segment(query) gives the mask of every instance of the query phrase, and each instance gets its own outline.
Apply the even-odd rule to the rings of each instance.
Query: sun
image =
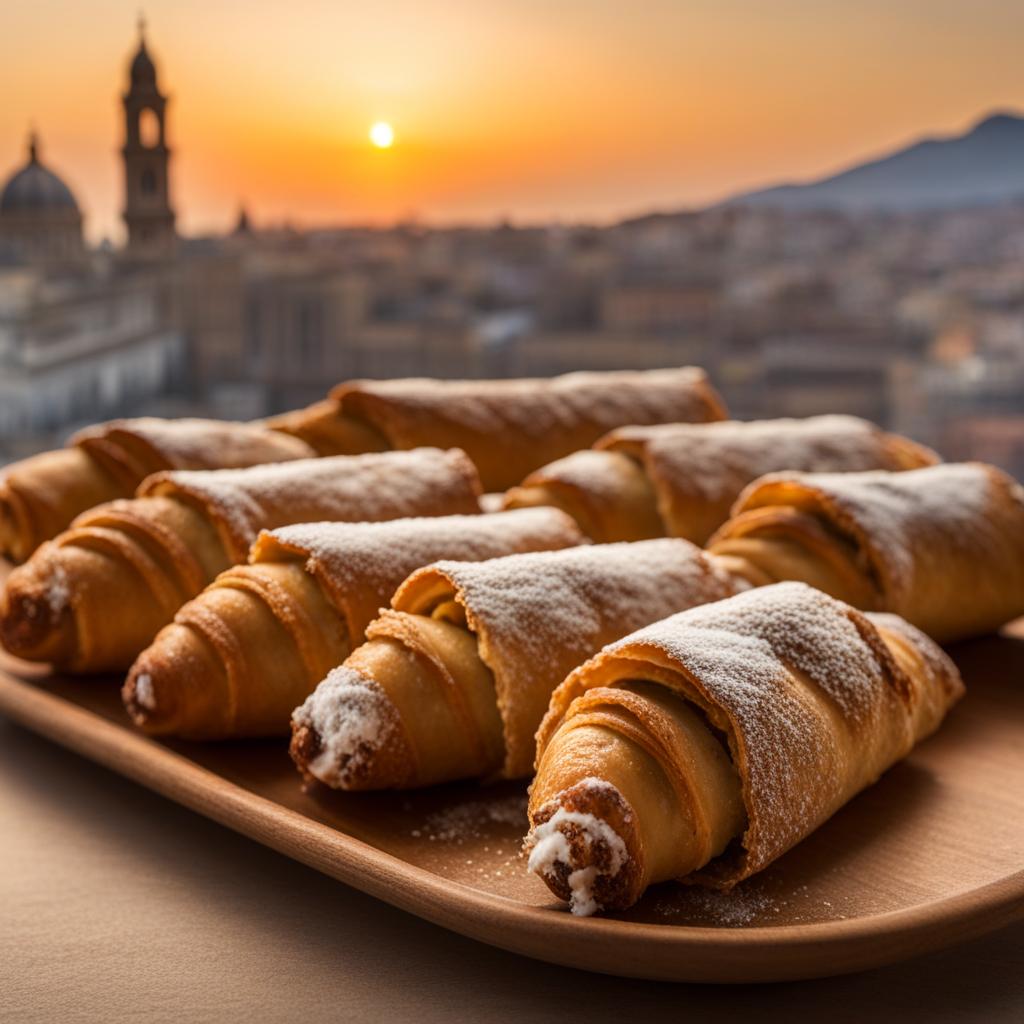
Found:
[[[386,149],[391,147],[394,142],[394,130],[388,122],[380,121],[373,124],[369,131],[369,137],[374,146],[381,149]]]

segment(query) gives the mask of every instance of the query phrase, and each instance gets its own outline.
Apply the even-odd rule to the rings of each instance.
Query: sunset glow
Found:
[[[392,126],[386,122],[376,122],[371,127],[369,134],[370,139],[374,146],[380,149],[388,149],[394,144],[394,132]]]
[[[170,102],[168,120],[173,199],[184,232],[225,229],[244,195],[257,223],[390,223],[413,214],[426,221],[598,220],[713,201],[742,188],[821,174],[927,134],[957,133],[991,108],[1024,108],[1024,67],[1016,50],[1024,30],[1024,5],[989,2],[940,6],[921,0],[834,5],[795,0],[766,4],[750,0],[653,0],[637,7],[614,0],[488,0],[468,19],[463,0],[384,0],[371,7],[312,0],[260,5],[245,16],[238,4],[205,0],[152,0],[146,4],[148,44]],[[23,161],[28,125],[37,125],[42,152],[80,197],[90,238],[120,237],[121,184],[117,152],[122,143],[118,105],[135,41],[135,6],[112,0],[91,4],[43,0],[7,9],[0,54],[0,176]],[[366,132],[384,111],[400,133],[387,161]]]

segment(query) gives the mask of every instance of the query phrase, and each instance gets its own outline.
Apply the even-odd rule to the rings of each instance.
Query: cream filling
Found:
[[[357,773],[386,743],[396,724],[396,712],[385,692],[375,681],[345,666],[334,668],[292,716],[293,727],[307,726],[319,735],[320,751],[306,767],[308,771],[319,780],[334,787],[346,788]]]
[[[589,813],[570,811],[560,807],[549,820],[531,830],[526,844],[530,850],[528,865],[530,871],[541,876],[552,874],[559,863],[573,869],[567,879],[570,889],[570,911],[579,916],[590,916],[602,909],[594,894],[594,885],[599,877],[614,877],[628,861],[629,855],[624,841],[606,822]],[[571,823],[579,829],[591,849],[600,842],[608,848],[611,860],[607,869],[601,869],[591,863],[577,868],[573,861],[570,842],[559,826],[564,823]]]
[[[134,702],[145,711],[155,711],[156,703],[152,677],[147,673],[139,673],[134,679]]]
[[[51,614],[51,621],[56,622],[64,610],[69,607],[71,598],[71,588],[66,571],[61,564],[53,564],[46,593],[46,598]]]

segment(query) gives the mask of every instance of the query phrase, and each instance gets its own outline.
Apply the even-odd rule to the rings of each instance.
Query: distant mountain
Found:
[[[727,206],[736,204],[781,207],[787,209],[912,210],[992,203],[1024,196],[1024,117],[1009,113],[996,113],[985,118],[962,136],[925,139],[876,160],[863,163],[829,177],[801,184],[792,183],[739,195],[727,201]]]

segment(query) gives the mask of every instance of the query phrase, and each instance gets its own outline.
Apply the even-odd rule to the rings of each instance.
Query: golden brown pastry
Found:
[[[412,788],[470,776],[516,778],[531,772],[535,734],[552,690],[566,673],[611,640],[668,613],[732,594],[737,586],[701,550],[683,540],[664,539],[634,544],[607,545],[511,556],[478,563],[442,561],[413,573],[394,595],[391,608],[367,628],[368,641],[330,674],[293,716],[292,756],[303,773],[337,789]]]
[[[368,450],[405,449],[423,445],[462,447],[476,464],[486,491],[505,490],[543,464],[589,445],[612,428],[631,423],[705,422],[724,418],[724,406],[702,370],[686,367],[668,370],[573,373],[549,379],[455,381],[416,379],[347,382],[334,389],[327,401],[267,422],[306,440],[322,454],[343,454]]]
[[[11,572],[0,595],[0,641],[14,655],[77,672],[126,669],[182,605],[231,565],[244,561],[259,531],[293,523],[324,520],[381,521],[411,515],[477,513],[480,482],[471,463],[461,451],[421,450],[308,460],[236,470],[162,472],[145,479],[135,499],[114,501],[83,514],[67,532],[44,544],[27,563]]]
[[[321,455],[357,454],[389,450],[392,446],[384,435],[368,420],[351,415],[342,414],[338,399],[328,398],[301,409],[279,415],[268,420],[268,426],[301,439]]]
[[[862,609],[895,612],[942,643],[991,631],[1024,613],[1024,491],[1011,477],[994,467],[976,463],[942,465],[898,474],[879,472],[851,474],[774,474],[752,484],[737,502],[733,516],[710,541],[709,548],[724,559],[731,570],[757,585],[788,579],[804,581]]]
[[[149,733],[203,739],[290,734],[290,715],[332,668],[339,665],[364,638],[365,630],[404,579],[416,569],[442,558],[476,561],[524,551],[553,550],[586,543],[572,519],[554,508],[488,514],[351,523],[343,522],[304,524],[261,533],[249,556],[249,563],[226,570],[199,596],[184,605],[133,665],[123,690],[124,704],[135,723]]]
[[[142,418],[114,421],[86,429],[71,437],[68,448],[36,455],[13,464],[0,471],[0,555],[17,562],[25,560],[39,544],[65,530],[79,513],[107,501],[130,496],[145,477],[160,470],[233,468],[312,457],[316,452],[305,442],[257,424],[192,419],[170,420]]]
[[[683,537],[701,545],[728,516],[730,507],[745,486],[763,474],[777,470],[849,472],[874,469],[907,470],[939,461],[934,452],[855,417],[833,415],[799,419],[622,427],[605,436],[590,450],[576,452],[535,472],[507,493],[505,508],[553,505],[571,513],[589,537],[600,542],[641,539],[666,535]]]
[[[538,735],[538,766],[530,797],[529,867],[577,914],[628,908],[654,883],[676,878],[724,889],[759,871],[799,842],[936,728],[964,690],[956,667],[932,640],[894,615],[861,613],[801,583],[786,583],[750,591],[661,621],[607,647],[558,686]]]

